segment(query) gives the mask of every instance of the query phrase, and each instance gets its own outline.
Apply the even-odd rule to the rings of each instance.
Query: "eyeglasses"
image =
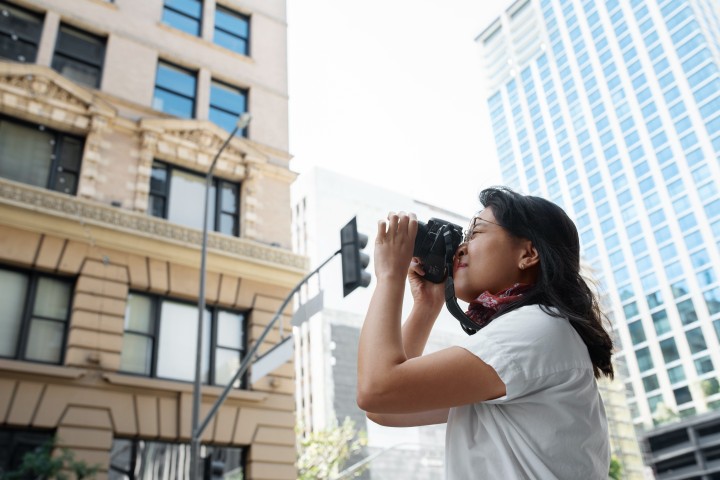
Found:
[[[474,217],[472,223],[469,228],[464,230],[463,235],[462,243],[468,243],[473,233],[475,228],[477,225],[477,221],[481,221],[499,226],[499,227],[504,228],[503,226],[496,222],[491,221],[478,217]]]

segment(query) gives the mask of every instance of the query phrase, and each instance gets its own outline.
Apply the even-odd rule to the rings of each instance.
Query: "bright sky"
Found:
[[[300,174],[315,165],[408,195],[416,199],[468,216],[478,208],[477,195],[482,188],[501,182],[487,109],[480,48],[474,38],[512,2],[506,0],[288,0],[290,125],[291,168]]]

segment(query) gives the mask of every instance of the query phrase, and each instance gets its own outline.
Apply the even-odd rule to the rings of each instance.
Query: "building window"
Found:
[[[659,389],[660,387],[658,380],[656,375],[652,374],[648,376],[643,378],[642,379],[643,385],[645,392],[650,392]]]
[[[704,295],[705,301],[710,315],[714,315],[720,312],[720,288],[715,288],[705,292]]]
[[[94,88],[99,88],[100,84],[105,52],[105,39],[66,25],[60,25],[52,64],[52,68],[64,76],[81,84]]]
[[[196,341],[198,314],[197,306],[161,297],[130,293],[127,304],[120,371],[154,377],[193,382],[195,373]],[[202,382],[210,384],[226,385],[232,378],[239,367],[245,348],[245,317],[242,313],[215,308],[206,310],[203,322]],[[234,386],[241,388],[239,380]]]
[[[47,363],[60,364],[62,361],[71,301],[72,285],[70,281],[40,274],[34,272],[30,273],[8,269],[0,268],[0,303],[3,307],[3,314],[0,318],[0,357]]]
[[[687,403],[692,402],[692,396],[690,391],[688,387],[681,387],[673,391],[677,405],[681,405]]]
[[[205,176],[198,173],[188,171],[161,162],[155,161],[152,168],[148,213],[157,217],[165,218],[172,222],[201,230],[203,226],[205,190]],[[227,235],[239,236],[239,196],[240,184],[214,178],[210,189],[208,211],[208,228]]]
[[[670,331],[671,327],[667,314],[665,310],[660,310],[651,315],[652,319],[657,335],[659,336]]]
[[[167,24],[173,27],[195,36],[200,36],[201,32],[202,8],[202,2],[199,0],[165,0],[163,10],[162,21]]]
[[[636,345],[645,341],[646,341],[646,338],[642,324],[641,320],[637,320],[628,324],[628,327],[633,345]]]
[[[643,348],[639,349],[635,352],[639,370],[642,372],[648,371],[654,367],[652,359],[651,354],[648,347]]]
[[[662,394],[656,394],[647,398],[648,404],[650,410],[653,415],[656,413],[659,406],[663,401]],[[639,416],[639,412],[633,414],[633,418],[637,418]]]
[[[153,103],[153,108],[157,109],[169,114],[184,118],[193,118],[195,111],[196,83],[196,73],[165,62],[159,62],[157,70],[155,89]]]
[[[686,378],[684,370],[681,364],[677,366],[667,370],[669,381],[674,384],[684,381]]]
[[[629,319],[639,315],[639,311],[636,302],[631,302],[623,307],[624,313],[626,318]]]
[[[646,296],[646,298],[649,308],[652,309],[656,307],[661,306],[663,303],[662,295],[660,291],[657,291]]]
[[[18,469],[23,462],[23,457],[28,453],[34,452],[39,448],[50,445],[53,439],[53,431],[37,430],[13,429],[4,428],[0,430],[0,474],[4,472],[9,473]]]
[[[215,21],[214,42],[226,48],[238,53],[245,55],[249,55],[249,32],[250,20],[248,16],[233,11],[218,5],[216,9]]]
[[[707,346],[701,329],[699,327],[692,330],[686,331],[686,338],[692,354],[695,354],[706,350]]]
[[[109,479],[114,480],[140,480],[148,478],[174,478],[180,480],[189,480],[185,473],[189,469],[190,450],[190,444],[177,444],[136,439],[124,439],[114,438],[111,449]],[[241,448],[201,445],[200,460],[204,472],[202,478],[243,478],[243,474],[245,462],[245,450]]]
[[[242,89],[225,84],[217,81],[213,81],[211,86],[210,99],[210,106],[209,119],[229,132],[234,129],[240,115],[246,111],[247,99],[247,90]],[[238,135],[246,136],[246,129],[243,129]]]
[[[671,289],[673,293],[674,298],[679,298],[684,296],[689,293],[689,288],[685,280],[679,280],[671,285]]]
[[[17,122],[6,118],[0,118],[0,177],[73,195],[76,193],[84,142],[83,139],[53,131],[44,127]]]
[[[4,2],[0,2],[0,57],[6,58],[15,61],[29,63],[34,63],[36,59],[38,46],[42,29],[43,16],[39,14]]]
[[[681,302],[677,303],[677,308],[683,325],[688,325],[688,324],[696,322],[698,319],[693,303],[691,299],[688,299]]]
[[[712,360],[710,356],[706,356],[694,360],[695,367],[698,375],[703,375],[714,371],[714,366]]]

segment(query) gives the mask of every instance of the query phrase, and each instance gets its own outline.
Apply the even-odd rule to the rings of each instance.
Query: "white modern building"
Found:
[[[715,0],[520,0],[508,5],[508,9],[477,37],[486,69],[487,96],[504,182],[520,191],[541,195],[563,206],[579,227],[584,258],[598,274],[602,288],[611,302],[619,364],[628,366],[624,376],[635,425],[642,429],[720,407],[720,285],[718,281],[720,258],[720,4]]]
[[[312,283],[308,297],[312,298],[319,289],[323,290],[324,309],[303,323],[296,333],[296,390],[298,423],[307,431],[322,430],[348,417],[356,421],[356,428],[368,432],[367,456],[378,455],[369,464],[369,477],[374,480],[388,478],[438,479],[444,475],[444,426],[397,429],[382,427],[369,421],[356,405],[357,346],[360,330],[375,283],[374,278],[368,288],[359,288],[343,299],[341,261],[339,256],[321,270],[319,286]],[[367,271],[374,275],[372,260],[374,238],[377,231],[377,221],[386,217],[389,211],[406,211],[416,213],[419,220],[426,222],[434,216],[466,227],[474,207],[470,204],[466,217],[437,208],[400,194],[323,169],[317,168],[300,175],[291,188],[293,211],[293,239],[295,251],[309,257],[311,269],[317,266],[340,248],[340,229],[353,217],[357,218],[358,230],[370,237],[365,251],[372,257]],[[431,335],[426,352],[450,345],[453,341],[466,336],[455,319],[444,310]],[[407,288],[403,311],[407,314],[413,302]]]

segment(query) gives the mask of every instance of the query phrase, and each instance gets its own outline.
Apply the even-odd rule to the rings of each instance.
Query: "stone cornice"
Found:
[[[40,363],[36,363],[7,359],[0,359],[0,372],[13,373],[21,375],[25,377],[38,376],[57,377],[67,379],[77,379],[83,377],[87,372],[87,370],[59,365],[52,365]]]
[[[168,119],[162,118],[142,118],[139,123],[140,132],[156,132],[161,139],[204,153],[212,157],[221,147],[227,139],[228,133],[216,125],[208,121],[179,119],[173,118]],[[232,138],[222,156],[237,157],[242,158],[248,155],[258,158],[263,162],[267,162],[267,157],[258,150],[249,141],[237,136]]]
[[[117,113],[110,105],[100,99],[90,90],[82,87],[64,77],[49,67],[31,64],[26,64],[4,61],[0,61],[0,87],[32,99],[54,104],[86,115],[98,114],[108,117],[115,117]]]
[[[202,231],[171,223],[166,220],[101,204],[97,202],[23,184],[0,178],[0,204],[5,204],[95,226],[190,247],[200,248],[202,240]],[[241,257],[255,263],[284,267],[300,272],[307,270],[307,258],[289,251],[250,240],[223,235],[211,232],[208,237],[208,251]]]
[[[120,373],[104,373],[102,377],[106,381],[111,384],[129,388],[161,390],[170,392],[193,393],[193,384],[187,382],[166,380]],[[229,392],[229,398],[233,400],[237,400],[249,403],[258,403],[266,401],[270,394],[266,393],[240,389],[234,389]],[[220,396],[223,390],[222,387],[211,385],[203,385],[202,390],[202,396],[214,399]]]

